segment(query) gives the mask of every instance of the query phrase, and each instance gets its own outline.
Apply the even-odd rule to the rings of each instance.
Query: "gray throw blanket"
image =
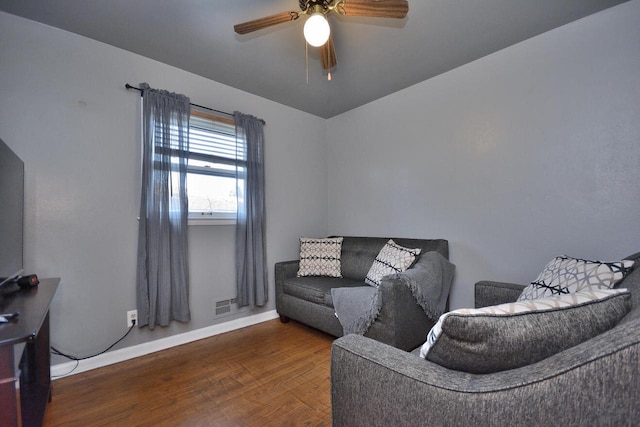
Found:
[[[410,288],[417,302],[423,309],[429,318],[435,321],[443,314],[446,307],[446,303],[453,277],[455,265],[451,263],[438,252],[433,251],[422,254],[412,268],[402,273],[391,276],[399,280]],[[336,314],[343,328],[344,334],[356,334],[363,335],[375,320],[380,311],[382,303],[380,296],[380,289],[370,286],[335,288],[331,290],[332,298]]]

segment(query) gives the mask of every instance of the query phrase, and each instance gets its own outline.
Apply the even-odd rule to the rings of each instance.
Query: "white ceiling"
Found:
[[[329,16],[338,62],[330,82],[322,70],[318,50],[309,47],[307,83],[305,45],[301,30],[306,17],[244,36],[233,33],[234,24],[285,11],[299,11],[297,0],[0,0],[0,10],[57,27],[166,63],[208,78],[324,118],[331,117],[450,70],[504,48],[627,0],[409,0],[409,14],[404,20]]]

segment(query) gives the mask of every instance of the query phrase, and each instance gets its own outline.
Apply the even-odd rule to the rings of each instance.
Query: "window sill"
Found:
[[[188,218],[188,226],[236,226],[236,219],[229,219],[207,218]]]

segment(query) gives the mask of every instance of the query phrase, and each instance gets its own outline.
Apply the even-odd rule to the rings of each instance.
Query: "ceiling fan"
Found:
[[[331,11],[346,16],[375,17],[403,19],[408,13],[408,1],[404,0],[299,0],[299,5],[301,12],[293,11],[285,12],[245,22],[234,26],[235,33],[245,34],[264,29],[279,24],[295,20],[304,14],[309,15],[304,27],[304,35],[308,44],[321,49],[322,66],[324,70],[329,70],[335,67],[337,63],[334,45],[330,32],[330,28],[326,17]]]

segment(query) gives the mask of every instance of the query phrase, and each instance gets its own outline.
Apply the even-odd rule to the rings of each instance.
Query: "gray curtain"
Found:
[[[188,151],[190,103],[186,96],[149,88],[148,84],[144,83],[139,86],[143,89],[143,151],[142,182],[138,244],[137,283],[137,305],[139,326],[148,325],[151,330],[157,325],[166,326],[173,320],[190,321],[187,236],[188,202],[186,188],[187,156]]]
[[[246,169],[239,163],[237,170],[237,189],[238,201],[236,235],[236,258],[237,296],[238,306],[264,306],[268,300],[268,284],[266,264],[266,253],[264,169],[264,146],[263,125],[262,121],[252,116],[234,112],[236,127],[237,143],[236,143],[238,159],[246,159]]]

